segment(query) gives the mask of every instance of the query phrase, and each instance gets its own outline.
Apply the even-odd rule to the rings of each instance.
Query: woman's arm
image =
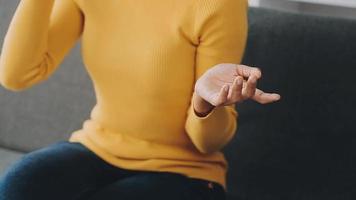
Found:
[[[248,27],[247,20],[247,16],[248,4],[247,0],[199,0],[197,11],[195,29],[199,44],[197,48],[196,63],[196,80],[200,78],[208,69],[220,63],[231,63],[240,64],[246,44]],[[194,111],[193,106],[194,94],[190,106],[187,112],[188,115],[186,120],[185,129],[194,144],[201,153],[211,153],[219,150],[229,142],[232,138],[237,129],[237,121],[238,113],[235,108],[235,104],[226,106],[220,106],[216,107],[203,117],[199,117]]]
[[[83,14],[77,6],[74,0],[21,0],[13,17],[5,37],[0,58],[0,83],[6,88],[13,91],[18,91],[26,89],[37,83],[46,79],[52,74],[81,35],[83,26]]]

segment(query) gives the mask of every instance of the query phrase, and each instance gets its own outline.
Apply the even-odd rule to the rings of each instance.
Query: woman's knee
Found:
[[[65,174],[64,170],[67,170],[64,166],[68,165],[75,153],[68,152],[68,148],[64,148],[65,142],[59,142],[44,148],[43,148],[27,153],[12,165],[8,169],[0,179],[0,200],[31,199],[35,198],[46,192],[44,188],[50,189],[56,187],[56,179],[57,179]]]
[[[31,152],[25,155],[11,166],[8,169],[0,180],[0,199],[20,199],[19,195],[24,195],[28,196],[29,193],[35,191],[30,191],[34,188],[29,186],[36,182],[39,182],[41,179],[41,175],[47,170],[43,167],[47,164],[43,153],[35,151],[36,152]]]

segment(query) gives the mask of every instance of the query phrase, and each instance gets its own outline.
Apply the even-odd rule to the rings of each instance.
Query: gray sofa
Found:
[[[262,105],[250,100],[236,106],[240,116],[237,136],[223,149],[229,162],[228,185],[228,199],[265,200],[269,199],[300,200],[356,199],[356,119],[355,115],[356,89],[356,21],[293,14],[254,8],[249,11],[249,39],[243,63],[248,65],[261,67],[264,76],[257,85],[265,91],[276,91],[282,95],[282,100],[274,104]],[[67,139],[72,131],[80,128],[83,121],[89,117],[90,110],[95,103],[92,83],[84,69],[80,54],[80,43],[78,43],[52,77],[28,90],[17,93],[0,88],[0,174],[26,152],[45,146],[57,141]],[[3,38],[12,13],[14,12],[16,1],[10,1],[0,6],[0,33]]]

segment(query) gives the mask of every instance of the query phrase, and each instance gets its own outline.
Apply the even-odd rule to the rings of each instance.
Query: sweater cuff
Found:
[[[186,127],[188,132],[189,132],[191,128],[193,132],[204,132],[210,130],[210,131],[215,130],[219,127],[221,127],[221,122],[224,121],[229,120],[228,118],[227,111],[227,107],[225,106],[219,106],[212,109],[206,116],[202,117],[198,116],[195,112],[192,104],[191,104],[188,110],[188,114],[187,118]],[[219,130],[222,131],[226,131],[224,130]]]

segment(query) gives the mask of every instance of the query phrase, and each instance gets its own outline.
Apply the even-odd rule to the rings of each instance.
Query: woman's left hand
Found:
[[[250,98],[262,104],[271,103],[280,100],[280,95],[276,93],[268,93],[256,88],[257,81],[262,75],[260,68],[245,66],[247,65],[240,65],[229,63],[222,63],[217,65],[216,65],[205,72],[197,81],[195,85],[194,98],[194,109],[200,113],[209,112],[213,107],[230,105],[235,103],[239,103],[249,98]],[[244,80],[245,77],[248,80]]]

